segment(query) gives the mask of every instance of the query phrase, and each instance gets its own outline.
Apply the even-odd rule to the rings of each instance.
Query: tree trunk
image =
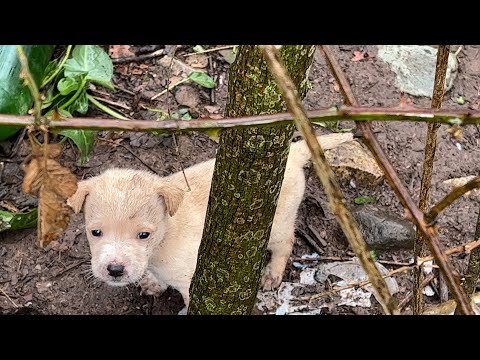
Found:
[[[294,128],[293,124],[257,128],[253,127],[225,129],[221,132],[203,235],[199,251],[197,266],[190,288],[190,302],[188,314],[251,314],[255,301],[261,272],[265,264],[267,246],[283,178],[291,140]],[[288,110],[257,46],[243,45],[238,48],[237,58],[230,70],[226,117],[282,112]],[[282,46],[281,51],[282,58],[303,99],[308,89],[308,71],[312,63],[315,47],[310,45],[296,46]]]

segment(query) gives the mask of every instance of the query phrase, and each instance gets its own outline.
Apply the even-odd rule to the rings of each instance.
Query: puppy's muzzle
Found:
[[[122,277],[124,274],[124,266],[121,264],[114,264],[112,263],[107,266],[107,268],[108,274],[113,277],[116,278]]]

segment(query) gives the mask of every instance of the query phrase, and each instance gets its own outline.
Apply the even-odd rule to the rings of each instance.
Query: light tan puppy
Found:
[[[215,159],[185,169],[185,173],[192,191],[187,191],[181,171],[165,178],[145,171],[126,169],[109,169],[100,175],[79,182],[77,192],[67,201],[77,214],[84,204],[86,231],[92,255],[92,273],[98,278],[113,286],[122,286],[132,283],[140,283],[148,295],[163,290],[170,286],[178,290],[183,297],[186,307],[189,303],[189,287],[196,266],[197,256],[203,229]],[[296,215],[305,190],[304,166],[310,157],[305,141],[292,143],[268,246],[272,253],[271,260],[264,271],[261,284],[268,291],[280,285],[285,267],[293,246]],[[323,149],[329,149],[352,139],[352,134],[332,134],[318,137]]]

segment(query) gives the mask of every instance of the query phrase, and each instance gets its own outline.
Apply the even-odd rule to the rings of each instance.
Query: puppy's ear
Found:
[[[170,216],[172,216],[176,213],[182,202],[184,197],[185,191],[173,185],[168,184],[164,183],[159,185],[158,190],[158,194],[163,198],[165,202],[166,208]]]
[[[90,188],[91,184],[89,180],[85,180],[78,182],[78,185],[77,190],[71,197],[67,199],[67,204],[73,209],[75,213],[79,213],[82,207],[86,197],[88,195]]]

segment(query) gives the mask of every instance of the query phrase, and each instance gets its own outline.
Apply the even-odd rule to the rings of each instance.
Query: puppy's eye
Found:
[[[91,234],[95,237],[99,237],[103,235],[102,231],[98,229],[95,229],[91,231]]]
[[[137,236],[138,238],[144,240],[142,239],[147,239],[150,235],[150,233],[148,232],[139,232]]]

